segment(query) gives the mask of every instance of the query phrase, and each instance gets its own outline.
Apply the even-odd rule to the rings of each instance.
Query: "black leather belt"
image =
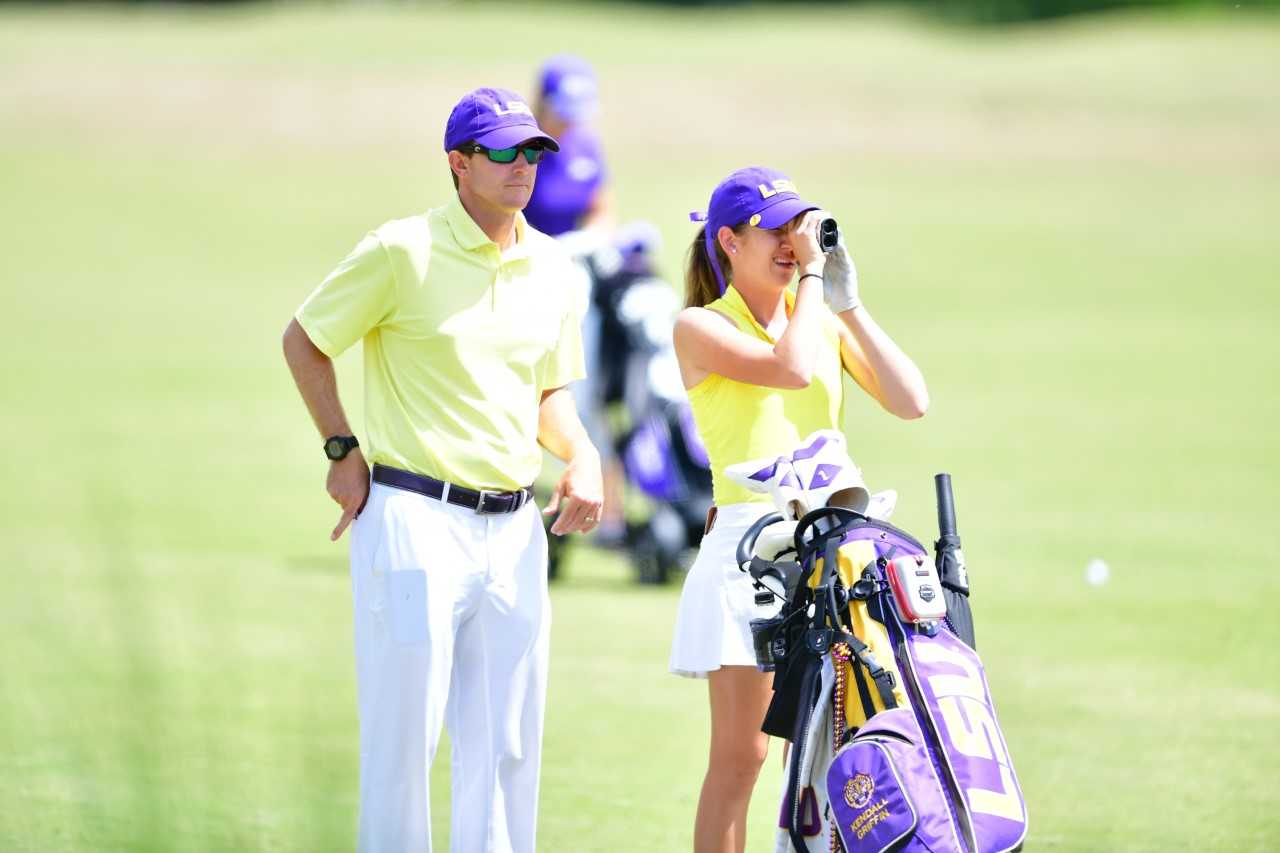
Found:
[[[474,511],[478,514],[502,514],[516,512],[532,499],[532,487],[527,487],[514,491],[503,491],[475,490],[399,469],[375,463],[372,473],[372,480],[381,484],[417,493]]]

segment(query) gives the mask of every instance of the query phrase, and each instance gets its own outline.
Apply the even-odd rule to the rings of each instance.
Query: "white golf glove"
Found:
[[[843,233],[841,233],[836,248],[826,258],[823,280],[825,302],[833,313],[839,313],[860,306],[856,268],[846,246]]]

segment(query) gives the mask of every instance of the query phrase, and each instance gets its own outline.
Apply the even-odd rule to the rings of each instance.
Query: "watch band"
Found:
[[[353,436],[334,435],[325,440],[323,448],[327,458],[332,461],[340,461],[348,455],[352,449],[359,447],[358,440]]]

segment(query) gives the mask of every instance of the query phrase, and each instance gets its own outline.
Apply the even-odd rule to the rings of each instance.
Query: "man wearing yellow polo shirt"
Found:
[[[365,853],[431,851],[428,775],[443,723],[449,726],[453,752],[451,851],[535,851],[535,831],[550,616],[546,583],[546,540],[529,488],[541,465],[539,443],[568,464],[545,511],[558,513],[551,533],[587,532],[596,525],[602,504],[599,455],[582,428],[566,385],[584,375],[579,323],[573,306],[571,262],[556,242],[529,227],[520,212],[529,199],[542,151],[558,149],[518,94],[481,88],[463,98],[449,116],[444,143],[458,195],[442,208],[385,224],[367,236],[302,305],[284,336],[285,355],[302,396],[326,444],[329,493],[343,509],[332,539],[352,523],[351,560],[361,746],[359,849]],[[331,359],[362,339],[368,424],[363,443],[355,439],[340,405]]]

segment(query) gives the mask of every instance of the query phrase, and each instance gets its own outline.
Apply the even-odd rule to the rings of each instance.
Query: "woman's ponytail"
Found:
[[[707,252],[704,227],[698,230],[688,251],[686,270],[686,300],[685,307],[703,307],[720,297],[721,290]],[[717,240],[714,245],[719,265],[727,284],[731,267],[728,258]],[[740,225],[733,229],[737,234],[746,226]]]

